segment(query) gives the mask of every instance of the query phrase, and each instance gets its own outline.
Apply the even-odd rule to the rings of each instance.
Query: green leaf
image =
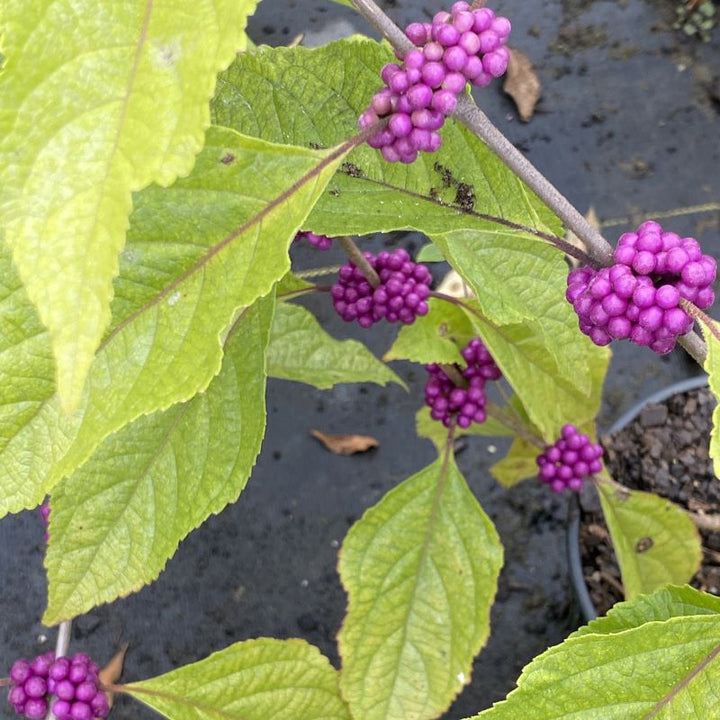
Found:
[[[608,351],[596,347],[579,332],[572,308],[564,300],[566,268],[562,254],[528,232],[528,228],[557,235],[562,231],[558,220],[485,145],[462,126],[449,119],[442,132],[444,146],[436,153],[423,155],[409,167],[384,162],[379,153],[365,145],[355,149],[314,208],[308,221],[314,231],[331,235],[416,229],[443,243],[441,251],[452,250],[457,270],[467,271],[490,319],[530,326],[532,357],[509,361],[517,393],[523,383],[531,386],[523,398],[535,423],[551,438],[576,413],[580,422],[594,416],[600,404],[600,387],[595,374],[607,361]],[[218,122],[276,141],[330,145],[354,131],[358,114],[365,109],[380,85],[379,70],[391,57],[387,46],[351,38],[317,49],[264,49],[241,56],[223,75],[211,107]],[[516,351],[513,337],[493,341],[496,346],[504,343],[507,356]],[[553,387],[560,381],[564,387],[557,397]],[[589,367],[591,378],[577,369]],[[488,275],[491,289],[482,289]]]
[[[669,584],[679,584],[687,582],[699,568],[702,557],[701,540],[696,527],[686,512],[666,499],[654,494],[628,489],[604,477],[597,486],[603,510],[621,571],[626,599],[632,599],[641,594],[650,592]]]
[[[70,8],[50,0],[9,0],[3,5],[2,32],[7,62],[0,80],[0,219],[19,274],[50,333],[57,366],[58,390],[64,410],[78,406],[88,369],[110,319],[112,280],[119,270],[117,256],[123,246],[132,202],[131,193],[155,182],[166,186],[190,171],[209,124],[208,104],[218,74],[245,45],[246,16],[255,10],[256,0],[219,0],[203,6],[192,0],[181,0],[168,4],[125,0],[112,4],[112,11],[93,0],[77,0]]]
[[[512,487],[522,480],[537,476],[538,468],[536,460],[541,451],[535,445],[530,443],[521,437],[516,437],[513,442],[505,457],[490,467],[490,473],[500,484],[507,488]]]
[[[498,574],[502,563],[502,548],[493,525],[470,492],[450,453],[390,491],[351,528],[342,547],[339,564],[340,576],[349,596],[348,611],[338,639],[343,665],[339,684],[353,716],[365,720],[420,720],[436,718],[469,680],[472,661],[485,642],[489,629],[489,612],[496,590]]]
[[[338,692],[336,672],[325,657],[314,647],[299,639],[282,640],[262,638],[237,643],[200,661],[148,680],[124,685],[125,692],[172,720],[350,720],[350,716]]]
[[[9,251],[0,239],[0,516],[39,504],[46,493],[40,482],[27,481],[44,471],[36,466],[43,463],[37,459],[45,457],[54,450],[61,451],[67,447],[66,432],[72,433],[77,424],[72,417],[61,418],[48,404],[55,391],[55,369],[49,335],[40,322],[35,308],[29,299],[13,265]]]
[[[459,363],[465,365],[460,351],[474,336],[472,325],[465,312],[460,308],[448,302],[435,298],[430,298],[428,303],[430,310],[426,316],[418,317],[413,324],[402,326],[393,344],[383,357],[385,361],[405,359],[424,364],[435,363]]]
[[[447,259],[472,288],[483,313],[492,323],[506,325],[531,320],[535,335],[542,340],[542,348],[554,361],[560,376],[583,396],[590,393],[591,383],[589,375],[577,369],[584,368],[589,354],[599,355],[607,353],[579,331],[577,315],[565,298],[566,282],[568,267],[562,254],[555,247],[530,240],[518,234],[495,237],[473,231],[455,231],[432,237]]]
[[[649,595],[642,595],[632,601],[621,602],[612,607],[606,616],[597,618],[574,633],[574,635],[581,635],[590,633],[611,634],[638,627],[646,622],[667,620],[674,617],[697,615],[716,615],[720,613],[720,597],[701,592],[689,586],[684,586],[668,586]]]
[[[446,260],[439,248],[432,242],[422,246],[417,254],[416,259],[417,262],[441,262]]]
[[[704,320],[701,326],[707,347],[707,353],[704,368],[709,376],[709,386],[716,398],[720,398],[720,327],[717,322],[712,321],[708,324]],[[712,421],[713,425],[710,438],[709,454],[713,460],[713,466],[716,477],[720,477],[720,400],[713,411]]]
[[[416,414],[416,431],[418,436],[429,439],[434,445],[441,454],[447,442],[448,429],[444,427],[442,423],[431,418],[429,408],[425,405]],[[455,438],[466,436],[512,436],[512,432],[508,428],[489,416],[483,424],[472,423],[468,429],[455,428]]]
[[[176,551],[180,541],[209,517],[236,500],[248,480],[261,446],[265,428],[265,354],[275,302],[272,294],[242,313],[227,337],[222,368],[205,392],[164,412],[144,416],[107,438],[80,470],[56,487],[51,499],[50,543],[46,555],[49,599],[44,621],[48,626],[83,613],[97,605],[124,596],[153,581]]]
[[[477,308],[470,316],[477,331],[516,394],[533,425],[539,430],[545,440],[551,442],[556,439],[562,426],[569,422],[579,426],[595,418],[600,408],[602,389],[610,354],[607,348],[588,347],[588,353],[581,369],[587,373],[590,380],[590,392],[586,395],[570,380],[559,372],[553,357],[547,350],[542,332],[537,327],[535,323],[496,325],[486,320]],[[464,303],[470,308],[474,307],[472,300]]]
[[[189,399],[206,387],[222,363],[222,337],[238,310],[268,292],[289,268],[288,245],[341,158],[345,148],[323,152],[274,145],[241,136],[231,130],[215,128],[209,131],[207,141],[191,175],[167,189],[152,187],[137,195],[126,249],[121,256],[121,270],[114,287],[113,322],[93,363],[79,411],[63,417],[57,395],[46,397],[34,416],[28,414],[0,455],[0,497],[10,495],[0,506],[6,513],[32,505],[63,476],[72,473],[108,435],[138,417]]]
[[[277,298],[284,300],[314,288],[313,284],[297,276],[290,272],[288,272],[279,280],[276,289]]]
[[[514,231],[485,217],[492,216],[559,234],[560,222],[478,138],[451,119],[442,130],[443,146],[437,153],[423,154],[411,165],[385,163],[379,152],[364,144],[353,151],[343,172],[338,173],[312,213],[308,224],[314,231],[332,236],[415,229],[428,235],[466,228],[482,229],[490,235],[510,236]],[[357,131],[357,118],[381,87],[380,70],[385,63],[394,61],[390,46],[355,37],[333,42],[321,48],[259,48],[257,52],[243,54],[220,77],[211,108],[215,122],[275,142],[286,142],[298,145],[332,146]]]
[[[669,720],[686,719],[704,720],[715,716],[717,711],[718,669],[720,650],[720,616],[715,614],[676,617],[663,621],[651,621],[626,631],[609,634],[573,635],[562,644],[545,652],[524,669],[517,688],[503,701],[476,716],[476,720],[571,720],[649,720],[653,718]]]
[[[353,340],[338,341],[324,331],[312,313],[300,306],[280,302],[275,315],[268,352],[268,374],[273,377],[306,383],[322,389],[333,387],[336,383],[363,382],[372,382],[382,385],[393,381],[407,389],[405,383],[386,365],[371,353],[364,344]]]

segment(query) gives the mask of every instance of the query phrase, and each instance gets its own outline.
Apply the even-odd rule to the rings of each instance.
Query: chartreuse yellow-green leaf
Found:
[[[91,361],[109,321],[113,279],[119,270],[117,256],[123,246],[132,204],[131,193],[155,182],[166,186],[190,171],[210,121],[208,105],[218,74],[244,46],[247,16],[254,11],[256,0],[158,0],[115,0],[111,3],[77,0],[71,4],[50,0],[8,0],[3,5],[0,28],[7,62],[0,78],[0,223],[22,280],[45,325],[49,328],[57,367],[58,393],[64,410],[77,408]]]
[[[705,320],[701,325],[707,348],[707,354],[704,367],[709,376],[709,386],[716,398],[720,398],[720,325],[712,319],[708,325]],[[710,438],[709,453],[713,461],[714,472],[716,477],[720,477],[720,401],[713,411],[712,421],[713,425]]]
[[[607,478],[602,478],[597,486],[603,510],[621,571],[625,597],[631,599],[670,584],[679,584],[688,582],[698,569],[702,558],[701,540],[694,523],[685,511],[668,500],[657,495],[625,488]]]
[[[560,222],[478,138],[450,119],[442,129],[443,145],[437,153],[423,154],[411,165],[385,162],[379,152],[363,144],[348,157],[352,164],[339,173],[308,219],[308,229],[330,235],[371,233],[413,228],[429,235],[454,229],[473,228],[504,236],[514,232],[480,213],[550,232],[560,232]],[[391,46],[355,36],[317,48],[260,48],[242,55],[220,76],[217,92],[210,106],[214,122],[275,142],[332,146],[356,131],[357,119],[382,84],[379,78],[383,64],[394,61]]]
[[[384,363],[371,353],[364,344],[353,340],[339,341],[329,335],[320,325],[314,315],[301,306],[279,302],[275,315],[268,350],[268,374],[272,377],[303,382],[322,389],[333,387],[336,383],[363,382],[372,382],[383,385],[393,381],[406,388],[402,380]]]
[[[45,493],[38,485],[25,482],[25,475],[32,474],[36,457],[45,453],[51,443],[61,443],[63,435],[56,436],[56,426],[47,412],[46,401],[54,393],[54,366],[48,333],[40,322],[35,308],[29,300],[12,263],[9,251],[0,238],[0,457],[5,458],[8,466],[15,471],[11,474],[5,473],[0,478],[0,515],[40,503]],[[25,426],[35,424],[35,432],[25,435],[19,449],[16,438],[23,435]]]
[[[101,603],[129,594],[154,580],[177,549],[179,542],[205,519],[236,500],[248,480],[261,446],[265,428],[265,354],[275,301],[272,294],[242,312],[227,337],[222,368],[204,392],[165,411],[142,417],[107,438],[81,468],[54,489],[51,499],[50,537],[46,558],[48,581],[48,607],[43,621],[50,625],[83,613]]]
[[[716,717],[720,690],[720,613],[700,611],[696,602],[687,607],[687,614],[682,614],[682,605],[675,603],[669,618],[667,610],[668,598],[662,594],[642,597],[623,605],[623,612],[633,617],[632,623],[604,632],[592,632],[590,626],[539,656],[524,669],[516,689],[503,701],[476,716],[475,720],[681,720],[705,720]],[[657,601],[663,606],[657,611],[653,608]]]
[[[44,384],[42,399],[33,413],[27,412],[0,453],[0,507],[2,514],[33,505],[63,476],[71,474],[105,437],[143,414],[151,413],[189,399],[205,388],[220,368],[222,358],[222,337],[237,311],[267,293],[289,268],[288,245],[343,155],[344,148],[322,151],[274,145],[225,129],[211,128],[191,175],[165,190],[153,186],[136,195],[127,246],[121,255],[120,274],[115,280],[112,321],[90,371],[79,409],[69,417],[62,414],[58,397],[49,383]],[[31,345],[17,341],[18,353],[31,359]],[[23,304],[22,293],[14,292],[7,302]],[[0,369],[10,365],[10,355],[0,355]]]
[[[579,394],[590,395],[591,381],[588,372],[579,372],[577,368],[584,368],[589,355],[606,355],[607,351],[596,346],[579,331],[577,315],[564,297],[568,270],[564,257],[556,248],[548,244],[535,241],[521,234],[508,232],[490,237],[485,233],[468,230],[458,230],[432,236],[447,259],[470,286],[484,315],[493,323],[505,325],[531,320],[535,334],[541,341],[541,348],[555,363],[559,376]]]
[[[429,235],[474,288],[481,309],[492,324],[509,328],[508,337],[494,335],[490,338],[501,355],[500,366],[506,364],[516,393],[527,387],[523,400],[532,420],[550,441],[564,423],[577,414],[579,423],[594,416],[599,406],[601,383],[596,382],[596,372],[607,363],[608,351],[594,346],[578,329],[576,315],[564,299],[567,269],[562,253],[533,233],[561,235],[560,223],[548,209],[487,147],[462,126],[449,119],[442,130],[443,144],[438,152],[420,158],[410,166],[386,163],[378,152],[364,145],[353,151],[307,219],[307,228],[333,236],[342,233],[362,234],[413,229]],[[352,37],[317,49],[261,48],[238,58],[221,76],[211,110],[216,121],[273,141],[330,145],[354,131],[357,115],[365,109],[378,87],[378,74],[383,64],[392,60],[388,46]],[[522,359],[511,357],[522,344]]]
[[[570,421],[579,426],[594,418],[599,410],[603,383],[610,355],[608,348],[596,348],[597,352],[589,348],[582,368],[590,380],[590,393],[585,395],[570,379],[560,375],[552,354],[548,352],[542,333],[533,322],[497,325],[487,320],[471,301],[463,301],[467,305],[475,308],[469,315],[477,332],[501,369],[505,378],[512,386],[524,410],[545,441],[552,442],[556,439],[563,424]]]
[[[416,414],[416,432],[418,436],[430,440],[439,452],[442,452],[447,442],[448,430],[441,422],[431,418],[429,407],[423,406]],[[495,419],[488,417],[484,423],[472,423],[466,430],[456,427],[454,431],[455,438],[474,435],[499,437],[512,435],[512,431]]]
[[[350,720],[350,715],[339,694],[336,671],[318,649],[299,639],[280,640],[269,637],[239,642],[200,661],[151,679],[124,685],[123,691],[172,720]]]
[[[513,486],[522,480],[536,476],[538,471],[536,459],[541,451],[537,446],[520,437],[516,437],[505,456],[490,467],[490,474],[502,485],[508,488]]]
[[[429,720],[441,714],[469,680],[472,661],[485,642],[489,631],[489,611],[496,591],[498,574],[502,563],[502,549],[495,528],[470,491],[450,453],[391,490],[352,527],[343,543],[339,564],[340,577],[349,595],[347,615],[338,637],[342,666],[339,686],[354,718],[366,720]]]
[[[617,603],[609,610],[607,615],[595,619],[575,632],[573,636],[591,633],[602,634],[618,633],[652,621],[664,621],[673,617],[697,615],[718,615],[720,611],[720,597],[701,592],[689,586],[668,586],[651,594],[640,596],[634,600]]]
[[[474,336],[472,325],[465,312],[449,302],[431,297],[428,303],[430,309],[427,315],[417,318],[413,324],[402,326],[393,344],[383,357],[386,361],[400,359],[405,359],[420,363],[458,363],[465,366],[460,351]]]

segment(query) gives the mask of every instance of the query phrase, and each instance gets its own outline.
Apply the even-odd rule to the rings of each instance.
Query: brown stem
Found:
[[[514,418],[505,413],[503,409],[492,401],[487,400],[485,410],[488,416],[493,418],[511,430],[517,435],[542,450],[546,450],[546,445],[544,441],[533,433],[523,424]]]
[[[380,279],[377,273],[351,238],[346,237],[339,237],[338,241],[343,250],[346,252],[352,262],[360,269],[367,280],[373,288],[377,288],[380,284]]]
[[[440,363],[438,366],[443,372],[453,383],[456,387],[463,388],[468,388],[468,382],[455,364]]]

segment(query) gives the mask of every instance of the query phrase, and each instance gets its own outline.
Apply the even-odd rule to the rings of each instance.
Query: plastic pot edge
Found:
[[[573,494],[570,500],[569,506],[567,540],[567,550],[569,570],[571,583],[583,617],[587,623],[599,616],[593,604],[584,579],[579,545],[580,507],[577,495]],[[611,434],[622,429],[632,422],[648,404],[663,402],[671,396],[708,386],[708,376],[703,374],[672,384],[650,395],[636,404],[623,414],[612,424],[606,433]]]

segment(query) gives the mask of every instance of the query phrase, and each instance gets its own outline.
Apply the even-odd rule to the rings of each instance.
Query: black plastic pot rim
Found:
[[[570,578],[582,615],[587,623],[598,616],[585,583],[580,553],[579,536],[581,511],[577,495],[573,494],[570,500],[569,507],[567,542],[568,559]],[[698,389],[708,385],[708,375],[699,375],[670,385],[640,401],[617,419],[608,430],[606,434],[612,434],[621,430],[631,423],[647,405],[662,402],[675,395]]]

